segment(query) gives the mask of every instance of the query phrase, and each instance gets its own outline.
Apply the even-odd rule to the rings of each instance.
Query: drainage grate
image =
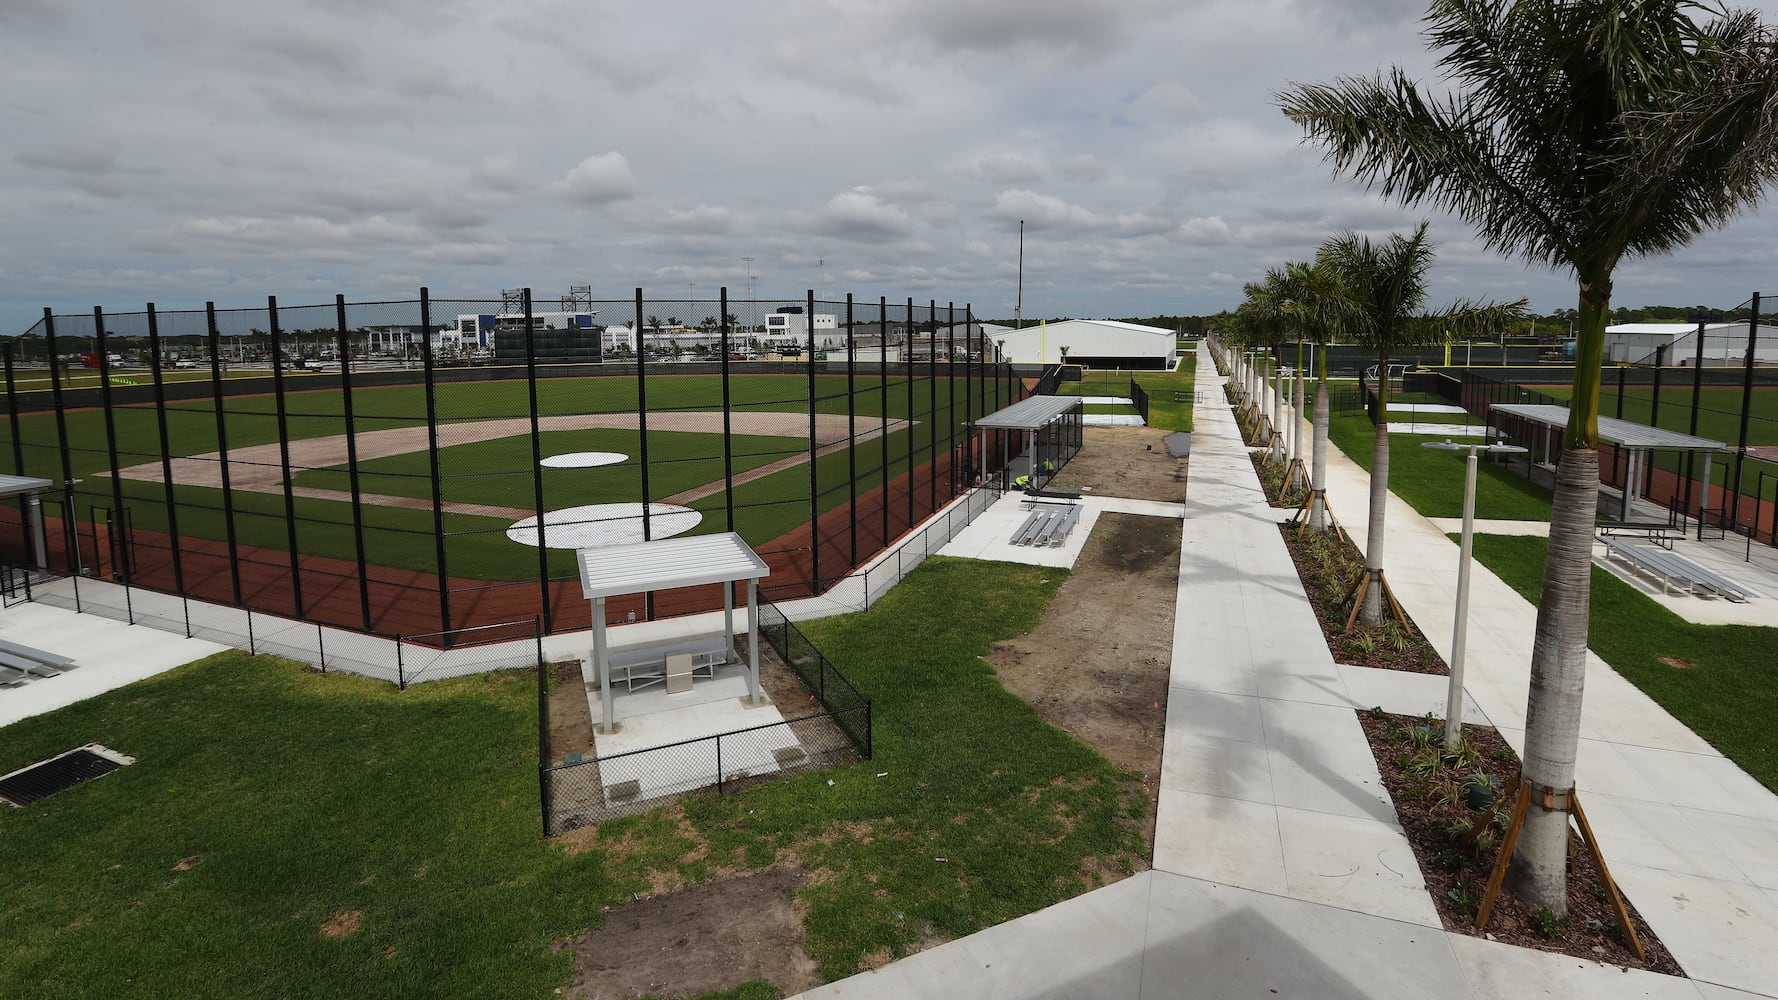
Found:
[[[90,744],[0,777],[0,802],[21,807],[78,784],[103,775],[134,762],[132,758],[95,744]]]

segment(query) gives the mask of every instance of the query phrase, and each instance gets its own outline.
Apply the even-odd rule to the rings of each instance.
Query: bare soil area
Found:
[[[1163,441],[1170,431],[1151,427],[1103,427],[1089,426],[1084,428],[1083,447],[1059,472],[1049,484],[1049,488],[1120,497],[1168,502],[1183,502],[1188,459],[1171,457]]]
[[[1107,756],[1116,766],[1140,775],[1148,804],[1144,833],[1152,847],[1165,718],[1182,524],[1176,519],[1107,513],[1099,518],[1077,564],[1035,629],[1019,638],[996,644],[989,656],[1005,688],[1030,703],[1039,715]]]
[[[764,979],[786,996],[820,985],[816,964],[805,953],[803,917],[793,895],[807,876],[800,868],[788,868],[717,881],[636,901],[611,912],[601,927],[566,944],[575,955],[575,974],[565,992],[569,996],[602,1000],[648,996],[685,997],[732,989],[743,983]]]

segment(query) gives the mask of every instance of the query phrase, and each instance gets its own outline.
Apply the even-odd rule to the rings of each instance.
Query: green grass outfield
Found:
[[[1697,436],[1726,443],[1732,451],[1740,440],[1741,387],[1705,387],[1700,391]],[[1754,446],[1778,444],[1778,387],[1755,387],[1752,394],[1747,443]],[[1659,427],[1681,433],[1690,433],[1692,394],[1690,380],[1682,375],[1674,375],[1675,382],[1662,385]],[[1653,407],[1653,387],[1627,387],[1623,395],[1623,420],[1648,425]],[[1772,464],[1750,463],[1743,479],[1743,491],[1750,497],[1759,486],[1755,470],[1767,469],[1762,498],[1768,501],[1778,499],[1778,481],[1774,481]],[[1617,395],[1611,369],[1605,371],[1599,412],[1602,417],[1617,417]],[[1714,488],[1726,488],[1733,475],[1733,456],[1720,453],[1712,462],[1711,478]],[[1671,471],[1684,471],[1684,458],[1671,452],[1656,452],[1653,459],[1656,466]],[[1536,387],[1536,391],[1547,394],[1566,404],[1573,392],[1570,386]],[[1694,475],[1701,475],[1702,467],[1700,458],[1693,463]]]
[[[1467,453],[1425,448],[1424,443],[1445,440],[1442,436],[1391,433],[1389,489],[1427,517],[1461,517]],[[1484,461],[1478,464],[1476,518],[1549,521],[1552,494],[1519,474]],[[1364,411],[1332,411],[1329,422],[1329,441],[1364,469],[1370,469],[1375,430]],[[1364,510],[1336,510],[1338,518],[1355,523],[1368,515]]]
[[[1082,381],[1061,383],[1057,391],[1062,395],[1129,397],[1129,382],[1133,379],[1150,395],[1149,425],[1173,431],[1191,431],[1191,395],[1195,384],[1193,372],[1127,371],[1112,375],[1093,369]],[[1136,413],[1134,406],[1112,405],[1085,405],[1085,411],[1091,413]],[[1184,400],[1175,402],[1174,392],[1184,393]]]
[[[451,427],[463,422],[524,418],[532,411],[526,381],[444,383],[437,387],[444,500],[532,508],[535,502],[528,435],[451,447]],[[965,385],[959,384],[954,416],[949,380],[915,380],[910,401],[907,380],[860,376],[849,399],[845,375],[822,374],[815,377],[816,412],[910,418],[914,426],[888,436],[889,477],[924,461],[935,438],[941,451],[964,419]],[[719,411],[723,401],[720,375],[650,375],[647,386],[651,490],[657,498],[721,478],[721,435],[671,431],[675,411]],[[613,450],[632,456],[629,464],[592,470],[551,470],[545,473],[545,509],[640,499],[640,435],[635,432],[566,432],[549,450]],[[453,570],[495,580],[530,580],[536,573],[535,552],[505,538],[506,519],[448,514],[448,559]],[[802,464],[737,488],[735,529],[757,545],[809,521],[809,469]],[[367,557],[370,563],[425,572],[435,568],[436,547],[430,510],[365,506]],[[540,379],[536,386],[539,415],[636,412],[640,399],[635,377]],[[83,479],[79,509],[111,506],[104,413],[96,408],[66,413],[73,477]],[[346,560],[355,559],[349,502],[298,497],[298,548],[306,553]],[[361,432],[424,424],[425,399],[422,385],[354,388],[355,427]],[[808,381],[805,375],[748,375],[730,379],[730,408],[737,411],[808,412]],[[344,434],[343,395],[337,390],[301,391],[302,380],[292,378],[285,399],[289,440]],[[231,450],[279,441],[272,381],[262,377],[263,393],[226,399],[226,438]],[[236,490],[236,530],[240,543],[279,552],[288,546],[283,497]],[[169,454],[189,457],[218,451],[214,403],[207,399],[168,403]],[[425,451],[363,464],[365,492],[429,497],[432,484]],[[114,420],[120,466],[158,463],[161,455],[152,407],[117,407]],[[215,540],[226,538],[220,489],[179,484],[176,488],[180,534]],[[25,474],[60,480],[55,415],[39,412],[19,417]],[[744,437],[737,441],[736,471],[807,453],[807,437]],[[125,480],[122,486],[137,531],[168,530],[160,483]],[[830,509],[848,499],[848,459],[843,450],[819,460],[820,509]],[[298,485],[345,488],[344,468],[298,472]],[[699,531],[726,530],[721,492],[692,505],[708,514]],[[883,441],[861,443],[857,464],[862,471],[883,466]],[[551,556],[552,574],[573,575],[572,552]],[[0,456],[12,450],[11,422],[0,421]],[[881,483],[884,473],[861,473],[861,492]],[[977,411],[991,407],[991,395],[982,392]]]
[[[651,890],[651,876],[690,885],[714,878],[716,865],[749,872],[796,860],[818,875],[801,892],[809,952],[829,979],[852,973],[873,950],[903,956],[934,937],[955,938],[1052,904],[1088,889],[1082,873],[1100,867],[1133,870],[1145,854],[1140,780],[1049,724],[1001,687],[982,654],[1033,627],[1067,575],[1065,570],[932,557],[869,612],[809,624],[810,636],[874,702],[875,759],[609,822],[573,856],[539,835],[535,677],[524,671],[429,682],[402,692],[385,683],[232,651],[0,730],[0,773],[93,740],[137,757],[139,763],[18,810],[1,810],[0,996],[37,998],[546,997],[570,981],[573,960],[557,943],[603,922],[606,910]],[[357,913],[356,930],[330,939],[320,929],[339,914]]]

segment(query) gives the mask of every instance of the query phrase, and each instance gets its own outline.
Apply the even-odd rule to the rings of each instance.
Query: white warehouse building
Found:
[[[1025,364],[1049,364],[1063,362],[1085,365],[1094,368],[1118,368],[1172,371],[1178,363],[1177,334],[1172,330],[1110,320],[1067,320],[1014,330],[999,330],[988,335],[1002,349],[1004,361]]]
[[[1690,323],[1629,323],[1607,326],[1603,361],[1611,363],[1654,364],[1658,347],[1665,346],[1664,365],[1683,367],[1692,365],[1697,359],[1698,350],[1697,325]],[[1747,352],[1748,322],[1706,323],[1703,350],[1703,366],[1708,367],[1726,367],[1744,364]],[[1778,364],[1778,327],[1761,323],[1756,336],[1755,364]]]

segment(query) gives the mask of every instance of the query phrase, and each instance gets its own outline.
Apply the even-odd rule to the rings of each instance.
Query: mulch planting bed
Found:
[[[1269,460],[1265,451],[1250,452],[1250,457],[1270,505],[1277,508],[1299,508],[1307,493],[1300,480],[1288,492],[1282,489],[1286,465]]]
[[[1448,666],[1410,618],[1405,626],[1387,617],[1382,625],[1368,627],[1356,624],[1350,631],[1344,630],[1349,608],[1344,600],[1365,566],[1361,555],[1349,540],[1308,532],[1299,533],[1295,525],[1283,524],[1280,529],[1334,659],[1339,663],[1448,676]]]
[[[1473,849],[1465,852],[1459,845],[1460,834],[1484,814],[1485,800],[1503,789],[1519,771],[1517,756],[1493,728],[1465,724],[1460,755],[1454,759],[1443,756],[1443,720],[1390,714],[1373,709],[1358,714],[1403,829],[1414,850],[1427,888],[1447,930],[1587,960],[1681,976],[1685,973],[1632,905],[1626,905],[1649,960],[1640,960],[1620,935],[1604,883],[1579,837],[1571,831],[1567,916],[1561,919],[1531,906],[1501,890],[1486,928],[1479,930],[1473,925],[1509,816],[1504,807]],[[1471,794],[1476,785],[1487,785],[1489,792]],[[1610,843],[1603,845],[1609,862]]]

